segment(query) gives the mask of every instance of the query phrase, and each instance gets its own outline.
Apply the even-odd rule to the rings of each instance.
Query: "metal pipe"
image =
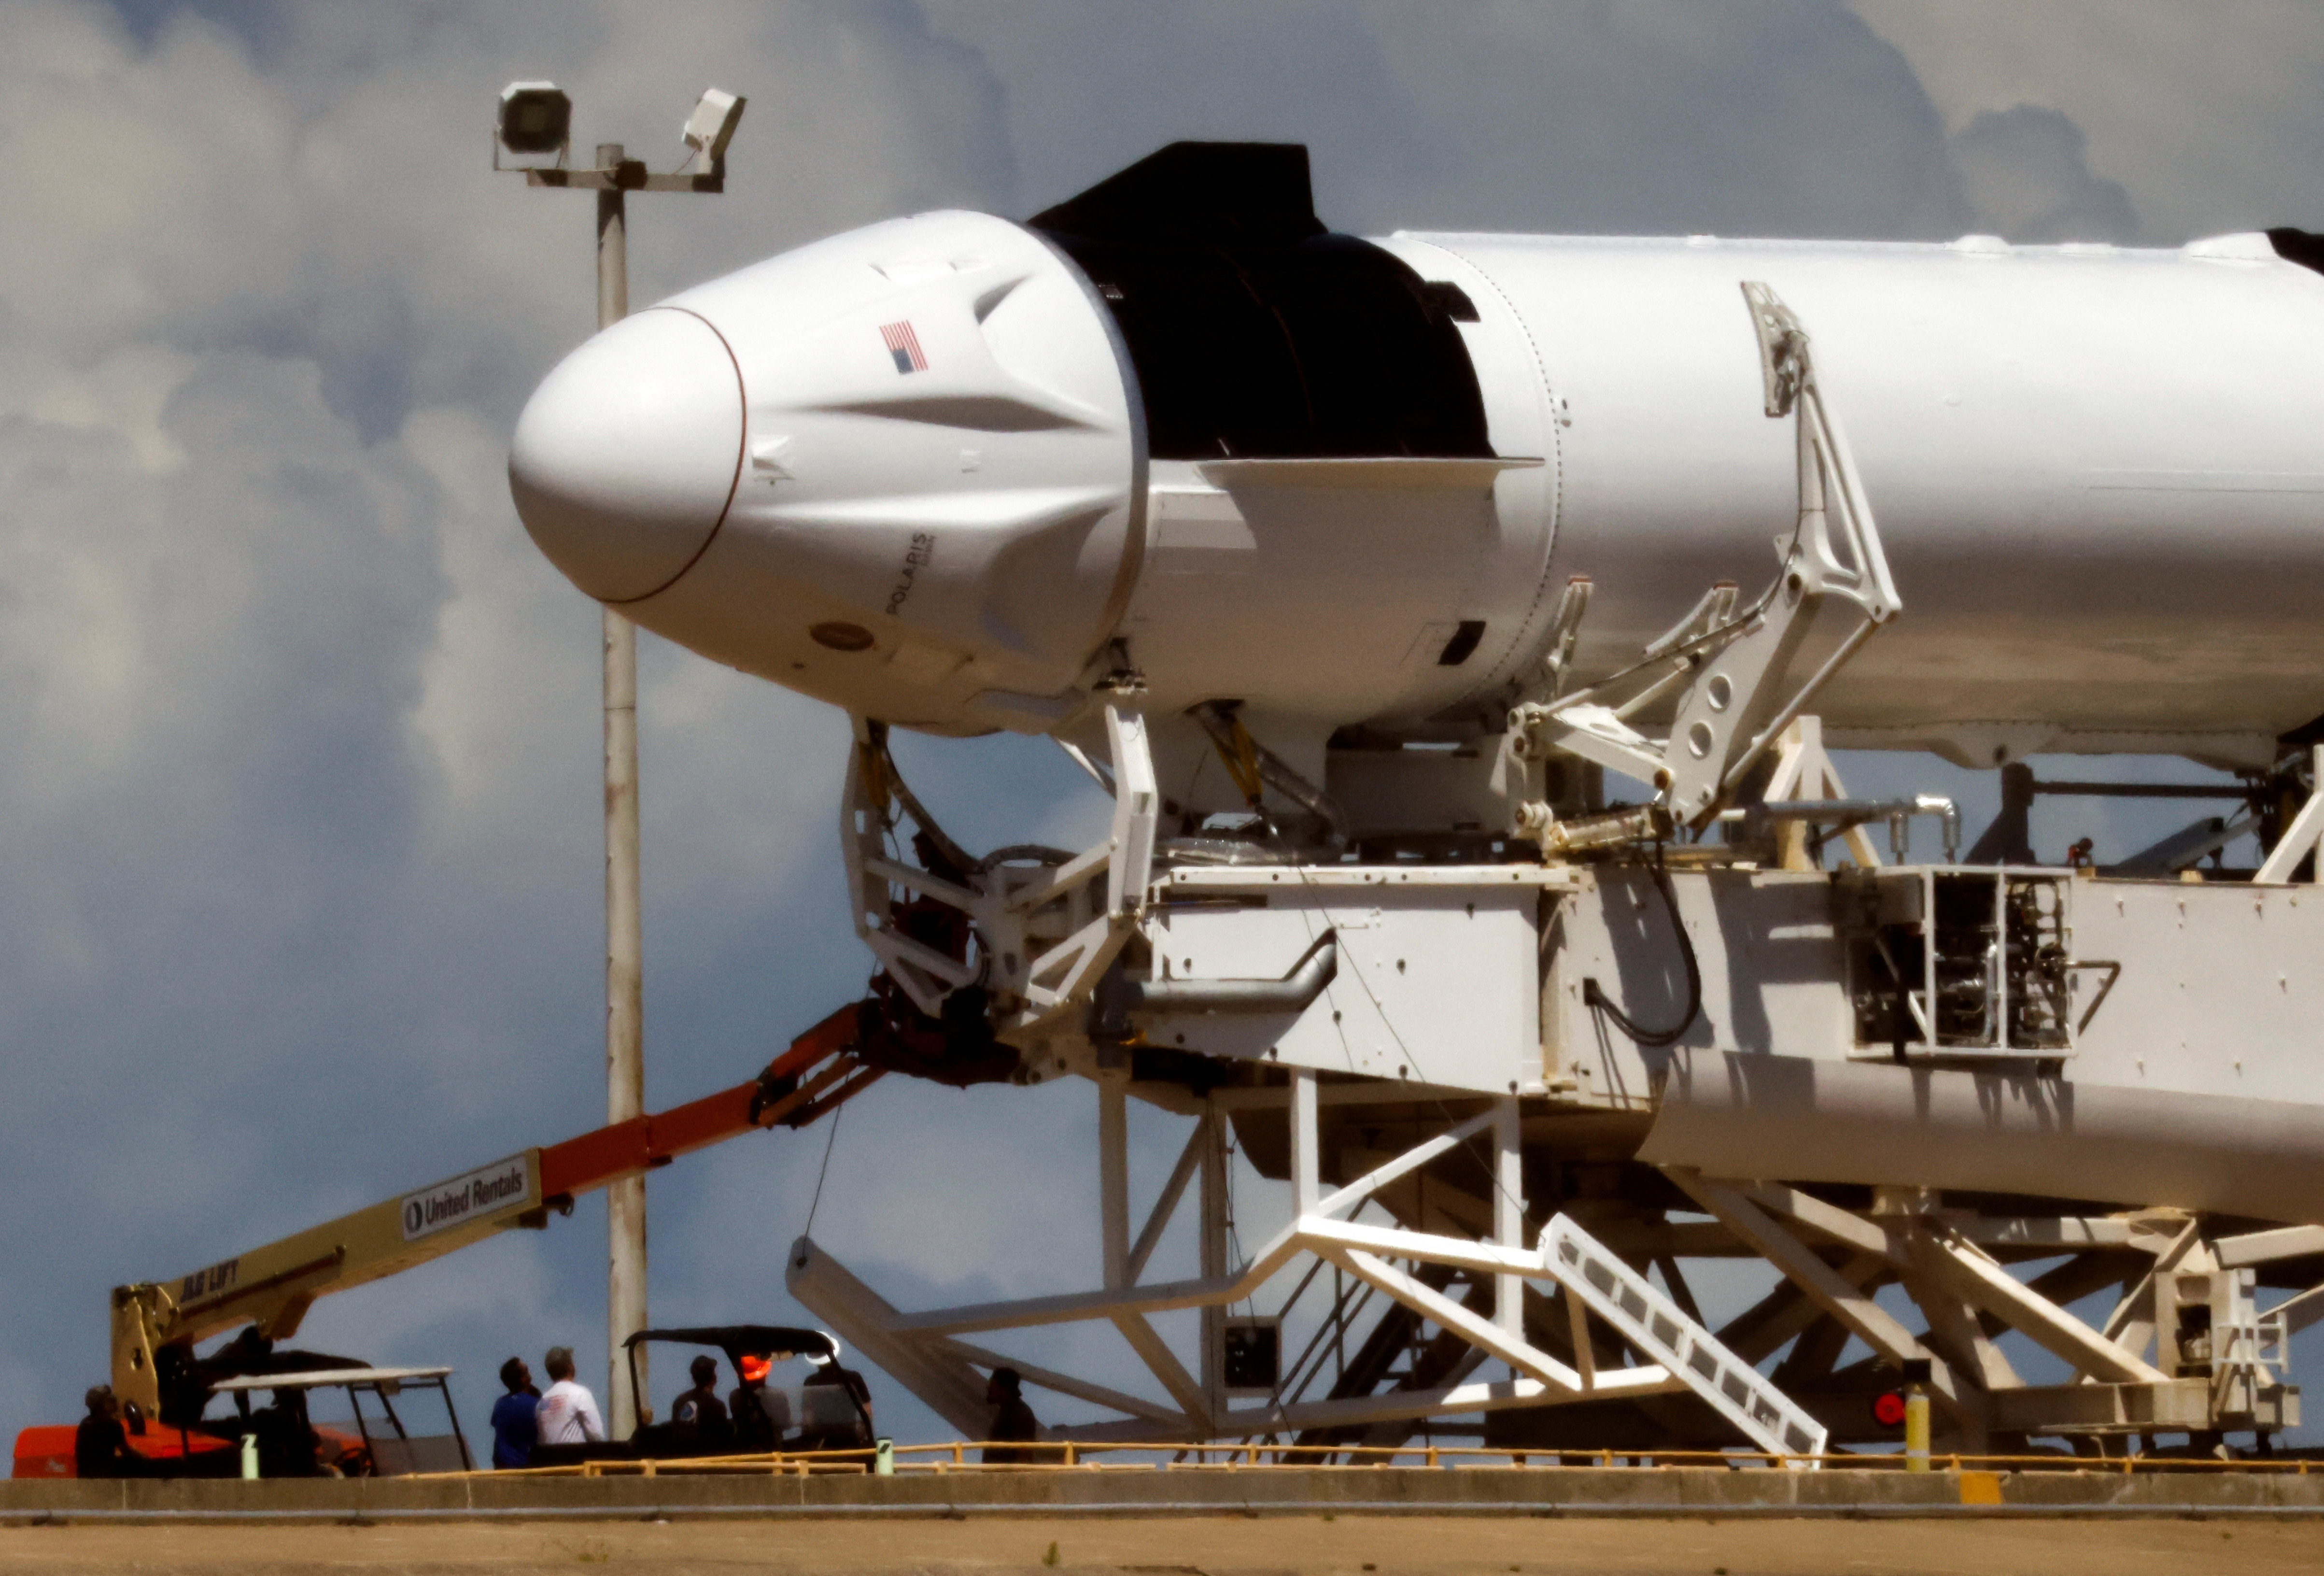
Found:
[[[1134,978],[1116,969],[1099,986],[1092,1038],[1119,1042],[1129,1038],[1131,1015],[1208,1012],[1250,1015],[1303,1012],[1336,977],[1338,963],[1335,931],[1326,930],[1286,975],[1278,979],[1219,979],[1157,980]]]
[[[1807,800],[1771,802],[1747,807],[1735,816],[1751,829],[1769,821],[1798,821],[1844,829],[1882,820],[1890,823],[1893,850],[1901,858],[1907,849],[1902,828],[1910,818],[1923,816],[1938,818],[1942,825],[1948,863],[1954,861],[1959,844],[1960,820],[1958,805],[1949,796],[1919,795],[1892,800]]]
[[[2036,782],[2030,786],[2036,795],[2210,800],[2244,800],[2252,797],[2252,785],[2242,783],[2210,784],[2148,783],[2073,781]]]
[[[1525,805],[1519,812],[1518,835],[1536,841],[1545,859],[1643,841],[1658,841],[1673,834],[1675,824],[1668,810],[1659,803],[1558,820],[1546,806]]]
[[[636,720],[636,640],[634,625],[612,607],[603,609],[604,791],[605,852],[607,1120],[618,1123],[643,1115],[641,869]],[[648,1326],[645,1178],[641,1174],[615,1181],[607,1189],[608,1270],[608,1429],[613,1439],[628,1438],[640,1422],[634,1391],[620,1383],[626,1336]],[[616,182],[596,191],[597,301],[600,330],[623,320],[628,311],[625,193]],[[617,144],[598,145],[595,161],[601,169],[616,170],[623,163],[624,148]],[[641,1391],[647,1378],[641,1370],[633,1377]]]

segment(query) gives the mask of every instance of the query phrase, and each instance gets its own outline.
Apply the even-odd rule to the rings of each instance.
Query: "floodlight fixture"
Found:
[[[571,102],[567,93],[548,81],[520,81],[508,84],[500,97],[495,130],[497,145],[516,155],[563,154],[570,141]]]
[[[493,150],[493,169],[524,173],[529,185],[592,190],[613,197],[633,190],[715,193],[724,190],[725,153],[746,106],[745,98],[714,88],[704,92],[684,124],[683,138],[691,152],[676,170],[664,173],[650,172],[643,161],[629,157],[620,144],[600,144],[589,168],[568,168],[572,130],[572,105],[568,96],[550,81],[515,81],[504,88],[500,97]],[[553,154],[553,162],[502,162],[503,153],[533,162]]]
[[[682,135],[687,144],[701,155],[713,172],[721,171],[726,150],[746,106],[745,98],[712,88],[705,91],[685,124]]]

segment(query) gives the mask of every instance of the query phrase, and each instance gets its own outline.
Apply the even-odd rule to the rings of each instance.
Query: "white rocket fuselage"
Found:
[[[2324,276],[2282,260],[2254,234],[2169,250],[2010,246],[1980,236],[1944,246],[1410,236],[1385,243],[1428,274],[1463,282],[1484,320],[1463,332],[1516,341],[1487,394],[1498,423],[1526,400],[1556,414],[1541,431],[1555,477],[1500,482],[1554,520],[1550,579],[1586,573],[1598,589],[1580,654],[1586,672],[1623,665],[1714,579],[1764,585],[1793,509],[1794,458],[1788,429],[1762,417],[1749,321],[1736,303],[1738,279],[1766,279],[1810,328],[1822,385],[1848,432],[1905,608],[1818,697],[1829,737],[1853,746],[1934,747],[1974,765],[2038,750],[2179,752],[2264,766],[2281,734],[2324,709]]]
[[[1577,666],[1582,681],[1625,665],[1718,579],[1757,592],[1796,507],[1793,429],[1766,416],[1742,281],[1766,281],[1808,327],[1825,395],[1848,432],[1905,608],[1817,698],[1830,739],[1854,747],[1932,748],[1978,765],[2040,750],[2178,752],[2227,765],[2265,765],[2282,735],[2324,709],[2324,278],[2249,234],[2168,249],[1600,238],[1406,233],[1343,246],[1393,256],[1453,321],[1486,445],[1240,452],[1187,414],[1205,398],[1237,398],[1244,372],[1206,365],[1135,317],[1140,293],[1040,228],[946,211],[875,226],[808,246],[678,296],[600,334],[549,376],[519,424],[511,466],[520,511],[541,548],[583,589],[684,646],[853,711],[936,733],[1085,728],[1092,685],[1124,658],[1143,675],[1156,717],[1209,700],[1241,700],[1255,732],[1295,762],[1319,765],[1324,738],[1348,724],[1437,738],[1498,732],[1511,696],[1540,663],[1560,589],[1573,575],[1595,584]],[[1293,399],[1320,412],[1344,379],[1369,377],[1366,321],[1345,312],[1308,334]]]

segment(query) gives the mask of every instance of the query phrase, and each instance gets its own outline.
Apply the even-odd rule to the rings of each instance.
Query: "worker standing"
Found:
[[[986,1390],[986,1403],[994,1408],[987,1439],[994,1442],[982,1451],[982,1464],[1026,1464],[1033,1459],[1034,1452],[1010,1446],[1038,1440],[1041,1432],[1037,1418],[1021,1395],[1021,1376],[1012,1367],[1002,1367],[992,1369]]]
[[[552,1382],[537,1406],[537,1442],[543,1445],[570,1444],[604,1442],[606,1437],[604,1422],[595,1401],[589,1390],[575,1380],[571,1349],[560,1346],[549,1349],[543,1358],[546,1370]]]
[[[731,1421],[739,1448],[746,1451],[771,1451],[781,1443],[781,1422],[770,1405],[766,1383],[770,1372],[770,1361],[764,1354],[740,1353],[735,1361],[740,1382],[729,1396]]]
[[[849,1450],[871,1447],[874,1439],[870,1390],[861,1375],[841,1365],[835,1341],[830,1353],[805,1353],[813,1369],[801,1389],[801,1423],[805,1432],[800,1449]],[[822,1402],[837,1392],[833,1404]]]
[[[726,1407],[716,1395],[717,1366],[715,1359],[705,1354],[695,1357],[689,1369],[694,1386],[678,1395],[671,1405],[670,1421],[674,1425],[693,1428],[697,1437],[705,1435],[724,1436],[730,1432]]]
[[[75,1453],[77,1476],[83,1479],[120,1478],[134,1474],[142,1462],[128,1445],[116,1399],[109,1385],[98,1385],[85,1392],[86,1415],[76,1429]]]
[[[538,1410],[540,1395],[522,1358],[512,1357],[501,1367],[500,1376],[507,1392],[494,1403],[490,1420],[493,1433],[493,1466],[501,1470],[529,1467],[538,1435]]]

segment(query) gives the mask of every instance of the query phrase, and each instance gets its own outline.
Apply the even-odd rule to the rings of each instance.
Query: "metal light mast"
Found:
[[[634,625],[611,605],[603,608],[603,674],[607,1122],[619,1123],[644,1114],[642,1024],[642,939],[636,714],[636,634]],[[725,153],[746,100],[714,88],[705,92],[685,125],[683,140],[706,166],[700,172],[651,174],[619,144],[598,144],[593,168],[569,170],[570,97],[549,82],[517,82],[503,90],[495,130],[494,169],[502,149],[518,156],[556,155],[553,166],[522,166],[529,185],[590,190],[596,193],[597,324],[601,331],[627,316],[626,194],[632,190],[723,192]],[[608,1432],[625,1438],[640,1423],[627,1378],[623,1339],[648,1325],[648,1274],[645,1182],[641,1173],[608,1185]],[[646,1352],[636,1357],[641,1386],[645,1383]]]

